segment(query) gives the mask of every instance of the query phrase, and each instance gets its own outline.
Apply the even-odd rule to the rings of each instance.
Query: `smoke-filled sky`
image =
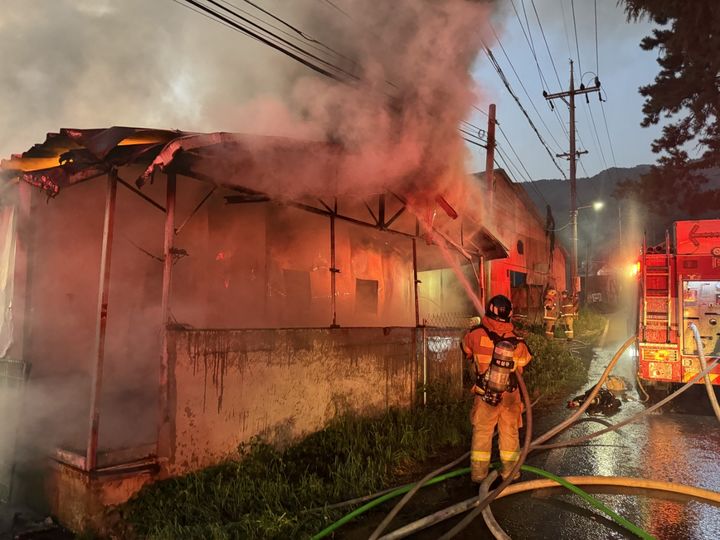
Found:
[[[372,149],[373,157],[387,144],[387,135],[399,125],[372,111],[383,89],[380,81],[391,77],[404,93],[415,92],[414,102],[403,111],[402,126],[412,125],[415,134],[411,141],[391,141],[399,147],[421,152],[445,139],[474,99],[484,110],[490,101],[498,103],[498,119],[533,177],[555,177],[559,175],[483,55],[478,56],[472,73],[476,84],[462,77],[466,54],[479,48],[478,36],[492,44],[492,35],[479,23],[477,10],[464,22],[460,9],[442,14],[420,7],[434,4],[420,0],[381,2],[306,0],[260,0],[256,2],[344,52],[363,57],[364,84],[349,97],[358,107],[350,109],[344,92],[313,80],[313,73],[278,52],[168,0],[4,0],[0,16],[0,41],[4,58],[0,81],[0,156],[22,151],[60,127],[100,127],[126,125],[205,131],[237,131],[321,138],[329,134],[365,147],[372,135],[380,142]],[[649,24],[629,25],[614,0],[598,0],[600,39],[600,76],[607,93],[606,111],[618,166],[652,161],[648,146],[653,134],[639,128],[641,99],[635,88],[651,80],[656,70],[653,57],[636,46]],[[542,98],[538,73],[510,2],[499,2],[492,17],[501,40],[543,118],[565,151],[564,134]],[[535,0],[562,82],[567,84],[567,55],[576,56],[569,0]],[[591,1],[576,2],[582,70],[595,70],[594,26]],[[559,89],[528,0],[513,0],[522,17],[525,3],[538,56],[551,92]],[[578,110],[581,137],[591,153],[583,162],[591,175],[603,168],[585,110]],[[520,97],[555,152],[560,150],[541,124],[497,45],[492,48]],[[608,166],[612,163],[600,109],[593,95],[593,110]],[[484,124],[484,117],[473,113],[467,116],[476,126]],[[480,165],[484,157],[475,153],[470,166]],[[245,9],[253,9],[239,0],[233,3]],[[439,22],[445,16],[449,22],[445,30]],[[333,118],[334,106],[343,113]],[[290,118],[300,110],[303,118]],[[439,105],[450,103],[446,111]]]

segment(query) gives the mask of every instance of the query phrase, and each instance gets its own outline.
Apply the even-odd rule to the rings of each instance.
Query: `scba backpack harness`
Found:
[[[524,340],[515,336],[503,337],[482,325],[477,328],[482,328],[493,343],[494,347],[490,364],[487,370],[481,374],[477,372],[477,363],[475,363],[476,375],[475,393],[481,397],[485,402],[496,407],[500,402],[504,393],[516,391],[518,385],[515,370],[514,354],[517,344]]]

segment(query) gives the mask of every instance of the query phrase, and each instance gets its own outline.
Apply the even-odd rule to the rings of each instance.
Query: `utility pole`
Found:
[[[576,151],[575,103],[575,96],[600,91],[600,82],[596,76],[595,85],[590,87],[585,87],[582,83],[577,90],[574,86],[573,60],[570,60],[570,85],[568,91],[549,94],[544,91],[543,95],[552,105],[552,99],[560,99],[568,105],[570,118],[569,135],[569,153],[557,154],[557,157],[568,158],[570,163],[570,184],[571,206],[570,213],[571,237],[571,291],[574,296],[579,290],[577,260],[578,255],[577,242],[578,238],[577,229],[577,218],[578,214],[576,184],[576,162],[579,155],[586,154],[587,150]]]
[[[488,112],[488,124],[486,142],[486,166],[485,173],[487,185],[487,198],[486,215],[494,215],[494,193],[495,189],[494,172],[494,155],[496,143],[495,135],[496,115],[496,106],[494,103],[489,105]],[[486,262],[483,256],[480,260],[479,276],[481,301],[485,306],[485,297],[489,296],[490,279],[485,277],[489,275],[490,270],[491,260]]]
[[[496,113],[496,104],[490,104],[488,111],[488,125],[486,143],[486,173],[488,200],[488,212],[493,212],[495,182],[494,181],[494,153],[496,144],[495,137]]]

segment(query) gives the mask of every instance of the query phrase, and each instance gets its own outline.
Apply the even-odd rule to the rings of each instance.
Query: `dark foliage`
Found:
[[[622,197],[634,196],[658,212],[667,213],[676,207],[693,216],[720,207],[720,190],[708,184],[708,171],[720,166],[720,34],[720,3],[716,0],[619,0],[631,21],[646,17],[659,26],[639,43],[641,48],[648,51],[657,50],[660,70],[653,83],[639,89],[641,95],[645,97],[643,126],[647,127],[668,120],[660,137],[653,142],[652,151],[660,155],[656,166],[637,181],[625,181],[619,186],[617,194]]]

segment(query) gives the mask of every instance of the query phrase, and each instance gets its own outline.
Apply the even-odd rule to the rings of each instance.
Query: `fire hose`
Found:
[[[548,449],[580,444],[586,440],[617,429],[652,412],[685,391],[696,382],[707,375],[718,363],[720,359],[714,361],[701,372],[676,391],[650,408],[606,429],[578,438],[563,442],[545,445],[540,444],[555,436],[577,421],[578,417],[586,410],[592,400],[598,392],[622,354],[634,341],[634,337],[627,340],[615,354],[585,402],[567,419],[542,435],[530,444],[530,449]],[[480,509],[479,514],[493,499],[528,490],[538,489],[557,485],[554,481],[542,480],[514,484],[501,491],[504,487],[502,484],[488,497],[481,501],[478,496],[447,508],[416,522],[423,524],[407,534],[434,524],[475,507]],[[574,483],[596,485],[613,485],[663,490],[703,498],[720,504],[720,494],[708,490],[666,482],[649,480],[617,477],[570,477],[567,479]],[[323,538],[344,524],[373,507],[400,494],[409,492],[415,487],[422,487],[421,482],[416,485],[404,486],[379,497],[371,502],[345,516],[312,538],[316,539]],[[449,478],[470,472],[467,468],[434,478],[423,485],[431,485]],[[401,531],[405,531],[408,526],[382,537],[382,539],[401,538],[407,535],[395,536]],[[451,533],[455,534],[461,530],[458,525]],[[530,429],[526,433],[526,444],[529,437]],[[438,473],[434,470],[428,477]],[[525,466],[521,466],[522,470],[528,470]],[[336,507],[349,503],[339,503]],[[516,470],[508,478],[512,478]],[[449,532],[445,537],[450,538]],[[440,468],[446,470],[448,466]],[[466,453],[462,458],[468,457]],[[468,523],[473,520],[466,519]],[[516,465],[520,465],[520,459]]]
[[[693,333],[697,348],[699,361],[702,370],[707,370],[707,365],[704,352],[704,346],[698,329],[695,323],[690,323],[689,327]],[[718,403],[710,378],[710,374],[708,373],[703,377],[706,390],[712,407],[717,419],[720,421],[720,406]]]
[[[616,430],[629,423],[633,422],[657,409],[687,390],[695,383],[708,374],[720,361],[720,359],[716,359],[713,363],[708,366],[701,372],[679,389],[651,407],[625,420],[605,429],[590,434],[585,436],[557,443],[544,445],[537,444],[538,441],[544,441],[560,432],[566,428],[569,420],[571,421],[577,415],[572,415],[569,419],[552,429],[534,441],[532,445],[532,450],[539,450],[557,448],[576,445],[608,432]],[[619,351],[615,355],[604,372],[594,390],[599,390],[599,386],[604,382],[612,368],[619,358],[620,354],[631,344],[634,339],[633,337],[623,344]],[[441,519],[446,519],[456,514],[446,512]],[[451,533],[455,531],[454,535],[461,530],[458,525]],[[720,495],[715,494],[716,501],[720,501]],[[588,403],[592,398],[592,393],[584,405]],[[452,538],[449,532],[444,538]],[[638,481],[645,482],[652,482],[638,479]],[[558,431],[558,426],[564,426]],[[585,410],[581,406],[580,411]],[[461,513],[467,510],[467,509],[457,513]]]
[[[548,478],[526,481],[510,485],[496,498],[501,498],[520,493],[539,489],[556,488],[559,484],[564,487],[585,485],[596,486],[610,486],[653,490],[684,495],[701,499],[716,504],[720,504],[720,493],[692,486],[688,486],[671,482],[625,477],[581,476],[558,477],[540,469],[524,465],[521,470],[538,474]],[[478,498],[474,497],[420,519],[384,536],[379,540],[395,540],[404,538],[421,530],[462,513],[474,507],[478,502]],[[603,506],[599,501],[583,491],[587,497],[582,497],[597,509],[603,509],[593,503],[596,501]],[[633,533],[645,538],[652,537],[637,527],[638,531],[630,529]]]

